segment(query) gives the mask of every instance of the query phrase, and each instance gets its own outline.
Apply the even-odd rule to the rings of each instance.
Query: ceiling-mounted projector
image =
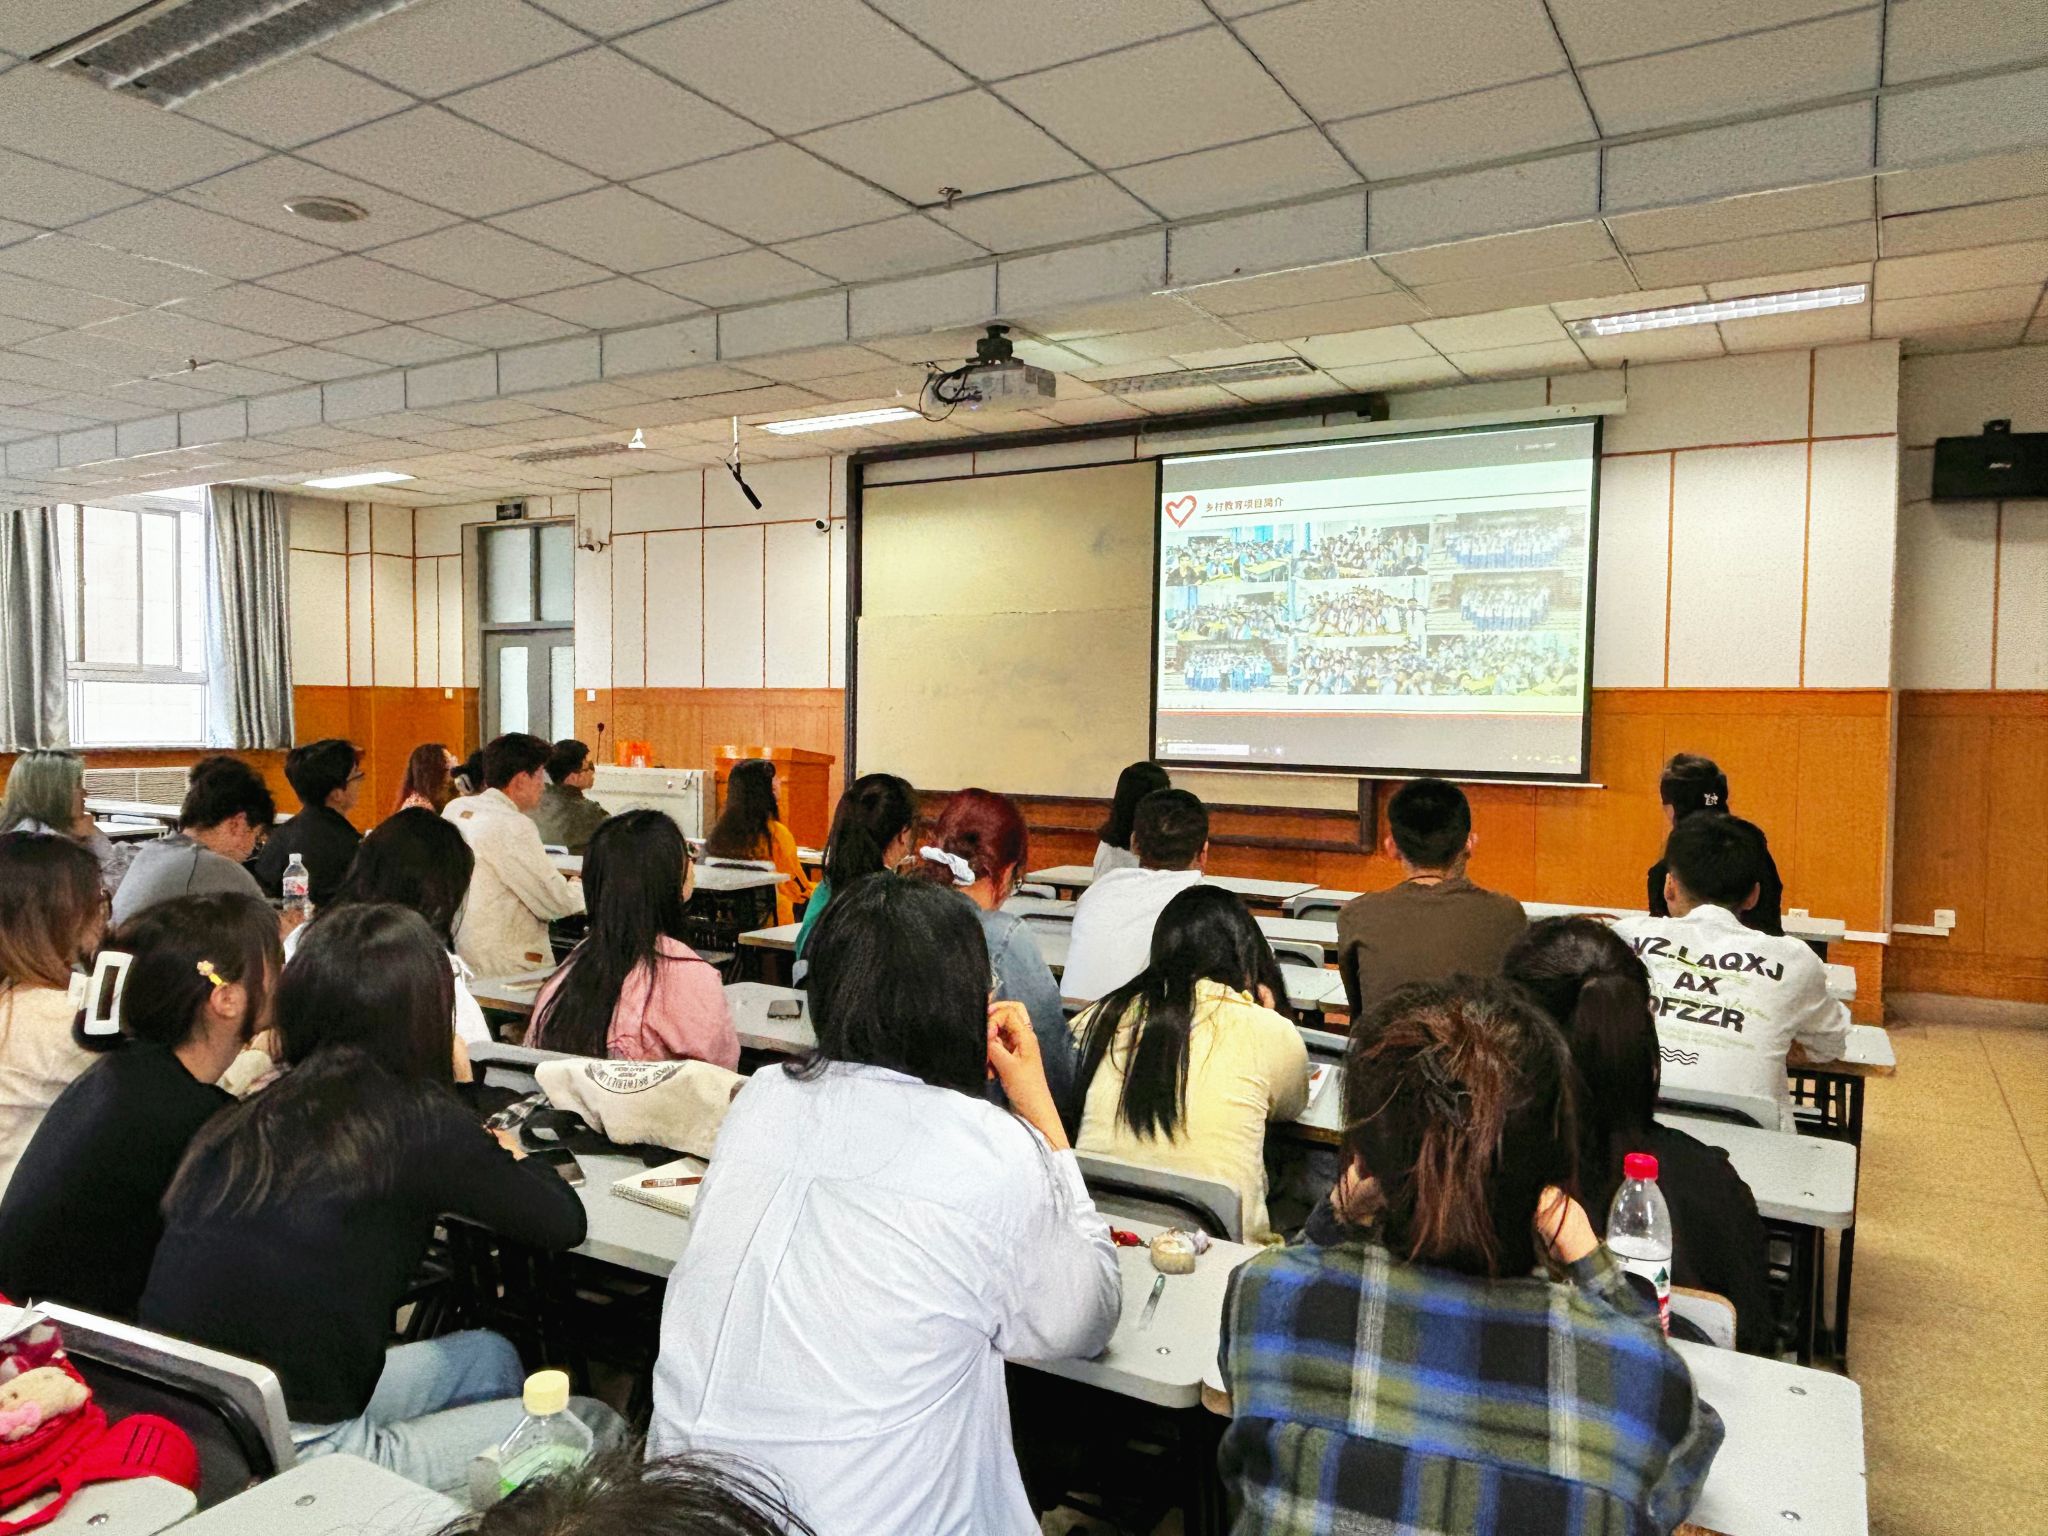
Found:
[[[962,406],[972,410],[1019,408],[1055,397],[1056,381],[1052,371],[1018,360],[1008,336],[1009,326],[991,324],[977,345],[975,360],[957,369],[933,374],[927,381],[925,394],[931,402],[948,410]]]

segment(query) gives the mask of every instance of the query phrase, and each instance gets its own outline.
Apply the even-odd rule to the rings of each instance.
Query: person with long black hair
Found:
[[[1092,875],[1098,879],[1113,869],[1139,868],[1139,857],[1132,847],[1132,834],[1138,805],[1147,795],[1170,787],[1170,779],[1165,769],[1148,760],[1130,764],[1119,773],[1108,816],[1097,832],[1099,840],[1092,862]]]
[[[830,901],[835,888],[845,891],[856,879],[895,868],[910,852],[918,814],[917,796],[908,782],[892,774],[876,773],[861,776],[842,793],[831,824],[823,855],[823,873],[809,900],[796,941],[795,954],[802,957],[811,934]]]
[[[776,923],[787,924],[795,921],[795,903],[809,899],[814,890],[801,862],[795,838],[783,821],[775,789],[775,764],[769,759],[748,759],[735,763],[728,774],[725,807],[706,836],[703,851],[711,858],[766,862],[788,877],[775,891]]]
[[[275,912],[260,897],[213,893],[162,902],[110,936],[106,948],[129,957],[114,1034],[81,1036],[84,1047],[106,1053],[60,1094],[34,1134],[0,1205],[0,1293],[61,1301],[108,1317],[132,1317],[163,1227],[159,1205],[191,1140],[209,1119],[236,1101],[216,1084],[252,1037],[267,1026],[281,962]]]
[[[1659,795],[1667,826],[1675,829],[1678,823],[1696,815],[1724,815],[1753,833],[1761,853],[1756,902],[1737,914],[1743,926],[1767,935],[1782,936],[1783,884],[1761,827],[1732,814],[1728,777],[1713,760],[1696,754],[1680,753],[1668,759],[1660,776]],[[1665,888],[1669,865],[1662,856],[1647,872],[1647,908],[1653,917],[1671,916]]]
[[[1293,1120],[1307,1104],[1308,1064],[1302,1035],[1274,1006],[1285,986],[1268,942],[1235,894],[1216,886],[1196,885],[1169,901],[1155,924],[1148,968],[1075,1019],[1082,1104],[1079,1150],[1228,1183],[1239,1192],[1245,1241],[1264,1242],[1273,1238],[1267,1214],[1264,1139],[1269,1122]]]
[[[1753,1195],[1722,1150],[1655,1120],[1661,1065],[1648,971],[1629,945],[1604,924],[1584,917],[1557,917],[1535,922],[1504,958],[1503,975],[1529,993],[1563,1030],[1579,1075],[1579,1184],[1589,1212],[1602,1222],[1624,1177],[1623,1160],[1629,1152],[1649,1152],[1659,1160],[1658,1181],[1674,1218],[1673,1284],[1720,1293],[1736,1306],[1738,1347],[1752,1353],[1768,1352],[1773,1334],[1765,1230]]]
[[[587,1224],[579,1196],[546,1166],[522,1161],[509,1133],[493,1139],[455,1090],[450,1035],[453,977],[440,940],[419,914],[393,905],[359,905],[312,925],[279,984],[276,1015],[287,1071],[273,1086],[209,1122],[194,1140],[164,1201],[165,1226],[137,1312],[142,1324],[269,1365],[279,1377],[300,1457],[346,1451],[446,1493],[465,1487],[470,1459],[521,1421],[519,1352],[494,1332],[468,1331],[386,1349],[396,1306],[417,1272],[436,1224],[448,1215],[493,1229],[511,1241],[558,1252],[582,1242]],[[618,1418],[602,1405],[576,1398],[571,1407],[606,1441],[618,1437]]]
[[[693,887],[694,871],[686,841],[676,823],[661,811],[638,808],[607,819],[591,838],[582,871],[590,931],[540,991],[526,1039],[527,1045],[592,1057],[641,1060],[702,1059],[730,1069],[738,1065],[739,1047],[719,972],[683,941],[684,911]]]

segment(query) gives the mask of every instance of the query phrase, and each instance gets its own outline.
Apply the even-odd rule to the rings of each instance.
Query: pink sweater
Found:
[[[739,1046],[718,971],[680,941],[665,936],[658,941],[659,961],[636,970],[626,981],[616,1005],[606,1041],[610,1059],[654,1061],[696,1058],[733,1070],[738,1064]],[[543,985],[536,999],[536,1016],[574,962],[574,956]]]

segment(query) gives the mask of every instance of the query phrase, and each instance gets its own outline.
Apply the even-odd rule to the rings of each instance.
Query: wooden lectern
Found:
[[[776,791],[783,819],[800,845],[821,849],[828,833],[832,809],[829,786],[833,755],[802,748],[731,745],[718,748],[714,759],[716,809],[722,811],[725,803],[727,779],[735,762],[766,757],[775,764]]]

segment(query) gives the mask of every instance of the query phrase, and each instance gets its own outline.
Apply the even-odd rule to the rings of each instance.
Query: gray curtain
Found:
[[[16,751],[69,745],[68,684],[57,509],[49,506],[0,510],[0,750]]]
[[[294,739],[289,635],[287,630],[288,530],[285,506],[269,491],[236,486],[212,486],[209,491],[210,518],[208,631],[209,739],[214,746],[248,749],[287,748]]]

